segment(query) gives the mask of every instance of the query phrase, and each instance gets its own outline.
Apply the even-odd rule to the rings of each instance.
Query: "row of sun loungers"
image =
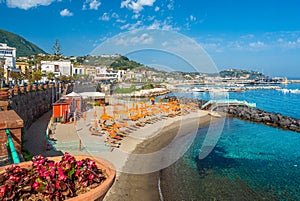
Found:
[[[89,127],[89,130],[92,135],[101,136],[105,137],[104,143],[112,148],[119,148],[121,144],[122,139],[138,129],[147,125],[148,124],[152,124],[167,118],[174,117],[180,115],[184,115],[195,109],[187,105],[188,106],[181,106],[176,102],[172,102],[167,107],[163,105],[151,106],[145,106],[139,110],[137,105],[135,109],[134,107],[129,110],[120,112],[116,107],[113,114],[129,114],[125,117],[114,118],[106,114],[106,108],[103,113],[99,120],[95,119],[94,124]]]

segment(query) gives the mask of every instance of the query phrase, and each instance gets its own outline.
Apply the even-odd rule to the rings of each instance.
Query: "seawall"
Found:
[[[228,107],[218,107],[217,111],[221,111],[227,113],[232,116],[241,119],[259,123],[263,123],[267,125],[293,131],[300,132],[300,121],[299,119],[295,119],[291,117],[285,116],[279,113],[269,112],[260,109],[254,108],[250,108],[243,106],[230,106]]]

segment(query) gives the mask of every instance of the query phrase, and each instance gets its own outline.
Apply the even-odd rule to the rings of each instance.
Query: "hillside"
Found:
[[[115,70],[125,70],[129,69],[131,70],[135,69],[136,70],[148,69],[155,70],[153,69],[135,61],[131,60],[124,56],[109,56],[105,57],[99,56],[87,56],[85,57],[81,57],[77,58],[77,62],[80,63],[82,63],[86,65],[101,66],[109,66],[113,68]]]
[[[250,70],[231,69],[227,70],[225,70],[220,72],[220,76],[224,78],[236,78],[247,77],[248,79],[252,79],[264,77],[264,75],[262,73]]]
[[[9,46],[14,47],[18,50],[16,52],[18,57],[21,56],[28,56],[37,54],[41,53],[45,53],[43,50],[32,43],[28,41],[20,36],[4,30],[0,30],[0,43],[5,43]]]

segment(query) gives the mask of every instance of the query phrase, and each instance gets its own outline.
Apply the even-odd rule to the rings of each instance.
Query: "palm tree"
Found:
[[[48,74],[47,72],[47,79],[53,81],[55,78],[55,74],[53,72],[49,72]]]
[[[18,72],[12,72],[11,71],[10,76],[14,81],[16,85],[18,85],[18,81],[24,80],[23,79],[24,77],[22,73]]]
[[[42,73],[40,70],[36,70],[32,72],[32,77],[34,81],[38,81],[41,80],[43,74]]]

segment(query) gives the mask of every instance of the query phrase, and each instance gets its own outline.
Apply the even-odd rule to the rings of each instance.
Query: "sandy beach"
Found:
[[[106,201],[119,200],[141,200],[141,198],[146,201],[149,200],[162,200],[160,193],[159,184],[160,174],[160,170],[149,173],[141,174],[119,173],[114,184],[110,190],[105,198]],[[151,153],[161,149],[171,142],[176,136],[185,136],[191,134],[194,130],[195,126],[200,127],[208,125],[211,121],[211,117],[207,115],[207,113],[202,111],[198,113],[199,117],[195,117],[194,114],[187,115],[180,125],[180,120],[175,121],[169,125],[163,128],[159,133],[144,141],[137,145],[133,152],[136,154]],[[129,156],[129,157],[125,165],[124,169],[135,169],[136,167],[141,165],[141,161],[135,160],[135,156]],[[150,160],[144,160],[142,166],[150,166],[154,162]],[[163,158],[167,158],[169,153],[167,153],[161,157]]]

